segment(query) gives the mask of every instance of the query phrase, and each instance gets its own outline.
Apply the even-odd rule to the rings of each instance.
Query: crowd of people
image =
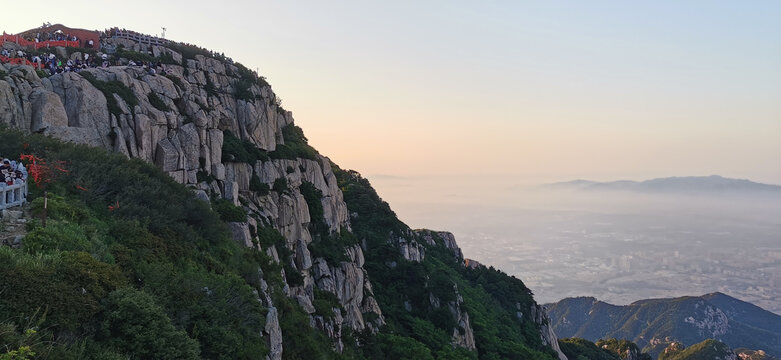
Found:
[[[20,184],[25,182],[28,174],[26,169],[22,163],[18,161],[8,159],[4,159],[0,165],[0,187],[4,187],[16,184]]]
[[[1,49],[0,56],[8,57],[12,59],[17,58],[22,58],[27,60],[33,64],[38,68],[44,70],[48,70],[50,75],[57,73],[70,72],[72,71],[77,72],[88,67],[109,66],[108,56],[98,59],[88,53],[82,55],[83,60],[79,59],[74,60],[70,59],[62,59],[52,52],[40,52],[28,53],[22,50],[17,50]]]
[[[76,35],[65,34],[61,32],[55,32],[51,33],[45,32],[43,33],[36,33],[32,39],[28,39],[26,40],[37,42],[35,43],[46,41],[79,41],[79,39]]]
[[[35,34],[28,32],[26,37],[25,35],[25,40],[34,42],[36,43],[48,41],[78,41],[80,40],[78,36],[65,33],[59,30],[50,32],[48,31],[35,32]],[[87,48],[94,48],[94,41],[90,40],[83,45]],[[43,23],[40,29],[45,29],[51,27],[51,23]]]
[[[72,56],[66,57],[58,56],[54,49],[44,48],[36,49],[20,48],[19,45],[0,49],[0,55],[5,63],[9,59],[27,59],[27,64],[48,72],[50,75],[68,72],[78,72],[84,69],[90,68],[116,66],[139,66],[152,75],[167,73],[162,63],[158,61],[127,60],[119,58],[118,54],[112,55],[91,50],[85,51],[79,56]],[[139,42],[146,43],[151,39],[168,42],[165,39],[139,33],[129,30],[114,27],[105,31],[100,34],[101,38],[122,37],[144,37]],[[64,40],[71,41],[79,41],[78,37],[60,32],[42,32],[33,33],[30,41],[38,42],[51,40],[56,41]],[[232,64],[234,60],[219,53],[199,48],[191,44],[178,43],[179,46],[192,47],[203,51],[209,56],[220,59]],[[113,53],[112,47],[106,49],[94,49]],[[44,24],[44,28],[48,25]]]
[[[159,61],[155,62],[147,61],[136,61],[132,60],[120,63],[118,59],[105,53],[98,55],[91,55],[88,53],[81,54],[81,58],[71,59],[63,59],[59,57],[54,53],[44,52],[28,53],[22,50],[15,50],[1,49],[0,56],[11,58],[22,58],[27,60],[40,69],[48,71],[50,75],[66,72],[78,72],[84,69],[100,67],[108,67],[114,65],[120,65],[137,66],[142,67],[152,75],[159,73],[164,74],[166,73],[162,63]]]

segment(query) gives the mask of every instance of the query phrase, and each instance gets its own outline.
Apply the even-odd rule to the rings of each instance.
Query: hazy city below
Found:
[[[536,299],[541,303],[557,301],[565,297],[590,296],[616,304],[625,304],[645,298],[697,295],[719,291],[781,314],[781,196],[768,193],[746,194],[699,193],[694,195],[652,194],[627,191],[588,191],[537,186],[519,186],[507,177],[483,178],[445,177],[411,178],[384,176],[369,176],[370,180],[403,221],[414,227],[453,231],[466,257],[494,266],[520,278],[534,291]]]

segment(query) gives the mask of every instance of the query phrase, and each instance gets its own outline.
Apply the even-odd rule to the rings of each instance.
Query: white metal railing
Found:
[[[20,206],[26,202],[28,193],[27,183],[26,179],[23,183],[11,185],[4,185],[0,184],[0,211],[11,207]]]
[[[168,40],[154,36],[146,35],[128,31],[115,30],[112,37],[127,39],[138,42],[143,44],[156,45],[162,46],[168,43]]]

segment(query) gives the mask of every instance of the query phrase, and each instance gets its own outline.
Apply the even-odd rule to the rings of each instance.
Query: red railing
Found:
[[[12,42],[24,46],[29,47],[33,47],[37,49],[45,47],[55,47],[59,46],[66,47],[79,47],[81,42],[77,41],[68,41],[64,40],[56,41],[51,40],[49,41],[38,42],[30,41],[16,35],[11,35],[4,32],[2,35],[2,42]]]
[[[42,69],[43,67],[41,64],[32,62],[28,60],[25,58],[12,58],[0,55],[0,62],[5,63],[7,63],[19,65],[27,65],[31,66],[35,68]]]

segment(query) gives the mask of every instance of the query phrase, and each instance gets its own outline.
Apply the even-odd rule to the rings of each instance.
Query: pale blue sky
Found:
[[[154,34],[166,25],[168,38],[193,43],[225,53],[266,76],[312,142],[322,152],[341,165],[369,174],[415,175],[505,175],[521,182],[566,180],[572,178],[607,179],[719,174],[781,184],[781,2],[775,1],[587,1],[282,1],[171,1],[164,4],[144,0],[115,3],[75,1],[55,8],[34,2],[7,2],[2,28],[11,33],[38,26],[43,21],[93,29],[117,26]]]

